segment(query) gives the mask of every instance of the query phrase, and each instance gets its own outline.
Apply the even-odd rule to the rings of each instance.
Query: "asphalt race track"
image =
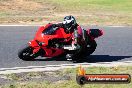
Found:
[[[66,60],[62,58],[50,59],[46,59],[39,57],[38,57],[36,61],[24,61],[20,60],[17,56],[18,49],[25,44],[30,40],[33,39],[34,35],[38,28],[38,26],[0,26],[0,68],[20,67],[31,66],[39,66],[50,65],[69,64],[74,63],[70,61],[66,61]],[[90,27],[93,28],[102,28],[105,32],[103,36],[97,39],[96,38],[98,46],[95,52],[85,60],[83,60],[79,63],[90,63],[105,62],[109,62],[118,61],[116,62],[123,61],[132,61],[132,27]]]

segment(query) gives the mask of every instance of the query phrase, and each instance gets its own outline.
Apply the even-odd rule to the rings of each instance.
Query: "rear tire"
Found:
[[[97,44],[95,40],[93,40],[89,42],[87,47],[86,45],[85,47],[87,48],[83,48],[81,52],[80,50],[80,53],[78,53],[75,55],[74,56],[72,59],[75,61],[79,61],[85,59],[86,59],[86,57],[92,54],[95,50],[97,46]],[[89,47],[88,48],[88,46],[89,46]]]
[[[66,56],[66,59],[72,59],[74,61],[79,61],[84,59],[88,56],[92,54],[95,50],[97,46],[97,44],[95,40],[91,40],[93,41],[89,41],[88,46],[90,47],[85,46],[82,50],[83,51],[77,51],[80,53],[75,53],[75,50],[73,54],[73,51],[72,53],[68,53]],[[69,52],[71,52],[70,50]],[[70,56],[69,57],[69,55],[70,55]]]
[[[87,47],[86,51],[85,55],[86,53],[86,56],[88,56],[94,52],[97,46],[97,44],[95,40],[92,41],[91,40]],[[88,48],[88,46],[89,46],[89,47]]]
[[[79,62],[84,60],[94,52],[97,46],[97,44],[95,40],[93,40],[89,42],[87,47],[86,45],[85,47],[87,48],[83,48],[82,51],[83,52],[78,53],[74,59],[73,57],[73,60]]]
[[[34,48],[30,47],[27,43],[23,48],[19,49],[18,53],[18,57],[23,60],[26,61],[30,61],[34,60],[35,56],[33,53],[33,49]]]

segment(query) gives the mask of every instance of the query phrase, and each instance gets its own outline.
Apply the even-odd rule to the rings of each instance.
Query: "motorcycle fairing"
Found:
[[[29,46],[30,46],[35,49],[33,49],[33,54],[37,53],[40,49],[41,48],[38,43],[34,40],[30,40],[32,41],[28,42]]]
[[[30,44],[29,45],[33,47],[34,47],[33,53],[37,53],[41,48],[45,51],[45,55],[44,56],[48,57],[52,57],[57,56],[65,52],[64,51],[62,48],[58,48],[48,47],[49,43],[49,40],[58,39],[64,39],[63,43],[64,42],[67,42],[71,40],[72,38],[72,34],[68,33],[70,34],[66,34],[63,28],[60,28],[56,30],[53,34],[48,35],[43,33],[45,30],[48,32],[46,29],[51,26],[53,25],[51,24],[46,25],[44,28],[44,26],[40,27],[36,34],[35,38],[33,39],[35,40],[30,41]],[[42,43],[43,43],[41,47],[39,44],[40,41]],[[37,40],[38,42],[36,42]]]
[[[44,47],[42,48],[46,51],[45,52],[44,56],[47,57],[54,57],[62,54],[63,52],[64,54],[64,50],[62,49],[49,48],[49,49]]]

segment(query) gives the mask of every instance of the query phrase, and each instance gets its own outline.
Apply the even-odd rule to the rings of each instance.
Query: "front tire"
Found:
[[[27,43],[25,46],[18,51],[18,57],[23,60],[25,61],[29,61],[34,60],[35,56],[34,58],[33,49],[34,48],[30,47]]]

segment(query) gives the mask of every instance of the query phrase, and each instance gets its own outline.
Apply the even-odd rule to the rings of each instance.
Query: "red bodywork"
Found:
[[[60,48],[58,48],[48,47],[49,40],[55,39],[55,38],[59,39],[60,37],[60,39],[64,38],[65,40],[65,42],[67,42],[71,40],[72,38],[72,34],[68,33],[70,34],[67,34],[65,33],[63,28],[61,28],[57,29],[53,35],[46,35],[43,33],[42,32],[46,30],[48,27],[52,25],[53,24],[48,24],[44,27],[45,26],[40,27],[36,34],[34,39],[29,42],[29,45],[34,48],[33,53],[37,53],[40,49],[43,49],[45,52],[44,57],[52,57],[60,55],[63,53],[64,53],[64,49]],[[42,43],[42,46],[39,45],[37,41],[44,43],[43,45]]]
[[[29,42],[29,47],[30,45],[33,49],[33,54],[37,53],[40,49],[43,49],[45,53],[44,54],[43,56],[46,57],[53,57],[63,54],[65,52],[64,49],[60,48],[49,47],[48,44],[49,46],[49,40],[58,39],[65,39],[61,42],[66,42],[73,43],[71,42],[70,42],[74,37],[73,33],[68,33],[70,34],[65,33],[64,29],[62,28],[60,28],[53,32],[55,33],[51,34],[46,34],[42,33],[47,30],[46,29],[50,27],[51,25],[52,27],[52,24],[48,24],[45,26],[40,27],[36,33],[36,34],[34,38],[34,39]],[[81,40],[81,39],[83,39],[82,34],[83,36],[83,31],[81,30],[83,30],[80,26],[76,27],[78,28],[78,33],[80,37],[78,38],[80,38],[79,41],[80,39],[82,44],[84,43],[82,42],[86,42]],[[93,40],[97,37],[94,37],[90,36],[90,30],[87,30],[87,37],[88,35],[91,39],[92,40]],[[103,33],[101,29],[98,37],[102,35],[103,35]],[[39,44],[40,42],[41,44],[41,45]]]

